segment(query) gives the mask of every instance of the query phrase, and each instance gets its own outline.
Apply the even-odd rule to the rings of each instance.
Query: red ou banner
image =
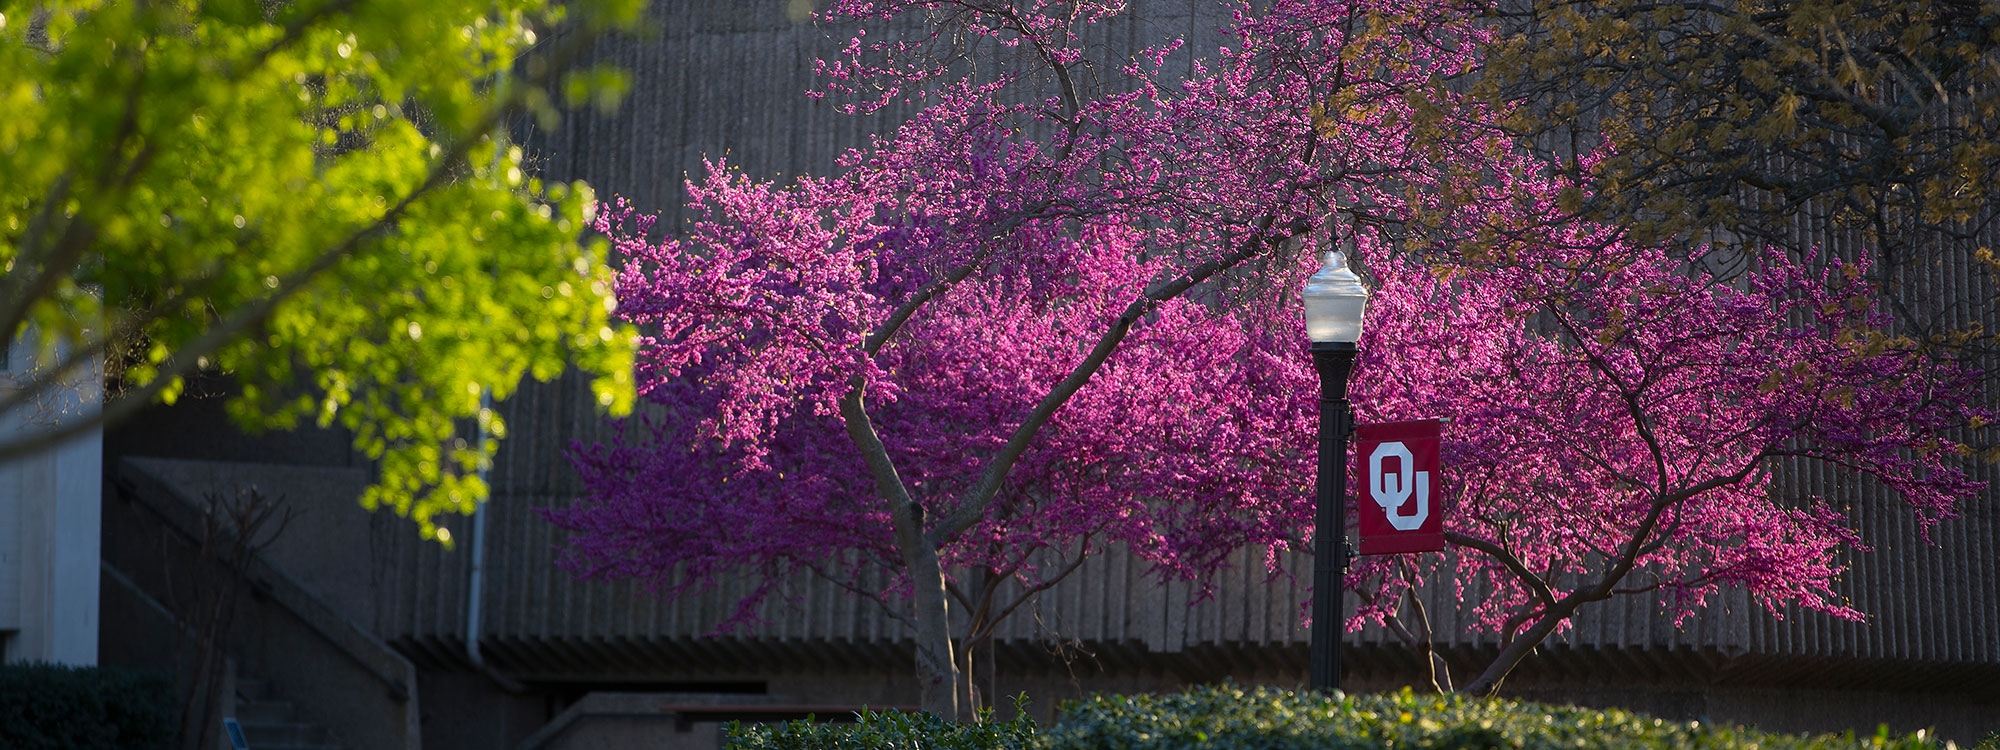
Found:
[[[1356,455],[1363,469],[1359,496],[1355,502],[1359,515],[1360,555],[1439,551],[1444,548],[1442,494],[1438,485],[1440,424],[1439,420],[1421,420],[1355,426]]]

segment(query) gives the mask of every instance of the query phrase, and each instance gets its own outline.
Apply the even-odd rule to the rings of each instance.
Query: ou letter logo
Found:
[[[1381,442],[1369,456],[1369,492],[1374,502],[1383,509],[1391,526],[1400,531],[1411,531],[1419,529],[1428,517],[1430,510],[1430,471],[1416,471],[1413,453],[1403,441]],[[1386,459],[1396,459],[1397,472],[1385,472],[1382,467]]]

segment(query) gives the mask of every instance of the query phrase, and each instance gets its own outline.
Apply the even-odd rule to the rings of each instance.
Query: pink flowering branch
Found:
[[[1080,47],[1087,25],[1123,9],[1116,3],[840,0],[831,15],[899,26],[896,41],[863,34],[820,68],[826,94],[871,110],[899,97],[921,105],[908,120],[841,158],[839,173],[778,186],[716,166],[688,187],[696,220],[679,237],[651,238],[651,220],[624,206],[602,213],[596,225],[631,262],[619,277],[619,315],[646,332],[638,363],[642,392],[665,416],[571,453],[587,490],[572,507],[545,514],[571,534],[563,563],[584,576],[638,578],[671,595],[747,574],[760,582],[723,627],[750,621],[790,574],[813,574],[892,610],[909,625],[926,709],[967,716],[974,699],[967,648],[1103,548],[1123,547],[1161,579],[1202,580],[1245,545],[1300,548],[1312,514],[1307,486],[1316,412],[1296,289],[1318,262],[1297,247],[1330,244],[1333,213],[1356,217],[1338,230],[1378,283],[1356,376],[1356,408],[1369,420],[1447,416],[1444,481],[1455,581],[1474,626],[1501,633],[1503,656],[1465,689],[1484,693],[1585,604],[1617,595],[1654,596],[1684,621],[1721,587],[1741,587],[1763,603],[1858,617],[1832,595],[1841,551],[1861,542],[1829,500],[1772,498],[1772,467],[1792,460],[1838,464],[1894,488],[1928,526],[1981,488],[1953,466],[1951,431],[1981,413],[1962,368],[1879,343],[1888,325],[1849,266],[1759,258],[1756,271],[1728,280],[1559,211],[1568,183],[1505,142],[1497,113],[1452,91],[1452,82],[1477,71],[1482,26],[1460,3],[1375,4],[1320,0],[1235,5],[1225,46],[1197,54],[1180,39],[1142,40],[1128,55]],[[1397,617],[1407,592],[1444,563],[1363,559],[1348,580],[1366,601],[1349,625]]]
[[[1762,268],[1728,284],[1700,272],[1698,260],[1682,260],[1613,242],[1550,242],[1536,256],[1454,272],[1446,285],[1426,270],[1389,265],[1382,335],[1399,345],[1370,359],[1363,384],[1387,417],[1419,408],[1456,417],[1447,434],[1447,494],[1458,507],[1446,539],[1473,554],[1458,556],[1460,571],[1491,583],[1495,592],[1472,606],[1481,626],[1500,632],[1503,651],[1464,691],[1488,694],[1538,644],[1561,629],[1582,606],[1618,595],[1653,595],[1684,619],[1720,586],[1740,586],[1770,607],[1793,603],[1841,617],[1859,616],[1832,597],[1836,549],[1861,543],[1844,518],[1814,499],[1791,509],[1770,496],[1774,462],[1810,460],[1846,468],[1895,488],[1927,524],[1950,515],[1952,504],[1982,487],[1941,459],[1955,448],[1945,433],[1983,414],[1967,371],[1908,352],[1857,344],[1890,321],[1870,310],[1859,270],[1836,263],[1816,274],[1779,255],[1762,258]],[[1407,584],[1380,564],[1365,560],[1353,581],[1372,593],[1361,617],[1384,620]],[[1432,377],[1383,383],[1371,375],[1397,359]],[[1460,320],[1443,328],[1428,323],[1447,312]]]

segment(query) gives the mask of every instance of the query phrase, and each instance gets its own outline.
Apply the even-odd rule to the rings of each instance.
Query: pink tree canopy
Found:
[[[836,2],[830,15],[847,19],[921,18],[924,31],[877,43],[864,33],[821,69],[830,95],[863,110],[903,98],[923,107],[895,131],[846,156],[841,174],[779,186],[738,177],[719,165],[689,189],[699,219],[682,236],[652,237],[643,217],[608,211],[599,223],[631,261],[619,284],[620,313],[649,333],[639,364],[643,391],[671,416],[618,442],[576,452],[590,494],[549,518],[574,532],[569,563],[585,573],[638,576],[672,586],[707,584],[725,570],[754,569],[771,581],[803,568],[852,586],[912,622],[925,708],[956,714],[963,670],[945,616],[954,601],[972,616],[966,642],[1102,544],[1125,544],[1167,576],[1195,576],[1243,544],[1284,542],[1306,524],[1304,475],[1291,471],[1309,440],[1298,320],[1289,303],[1309,261],[1290,238],[1312,233],[1337,207],[1387,227],[1414,213],[1408,198],[1496,171],[1495,128],[1441,129],[1433,97],[1456,101],[1445,80],[1471,69],[1476,28],[1349,3],[1287,2],[1256,12],[1239,6],[1226,46],[1166,68],[1178,41],[1129,51],[1086,48],[1088,26],[1123,7],[1115,3],[903,3]],[[1017,582],[1010,599],[992,598],[1006,577]]]
[[[1114,226],[1086,228],[1075,236],[1017,234],[1044,244],[1022,253],[1035,260],[967,276],[903,326],[895,342],[870,356],[837,363],[839,331],[860,329],[839,316],[888,312],[839,309],[857,299],[805,301],[799,291],[839,287],[894,289],[896,284],[856,273],[856,266],[889,266],[917,233],[894,227],[876,232],[867,261],[812,259],[794,268],[844,279],[768,278],[754,285],[780,299],[753,305],[723,301],[746,287],[719,283],[700,292],[708,309],[756,311],[712,328],[723,341],[697,344],[694,328],[672,334],[690,343],[687,357],[664,376],[660,336],[650,341],[643,367],[646,394],[669,415],[610,444],[581,447],[573,454],[589,493],[583,506],[551,516],[576,532],[572,558],[586,573],[648,578],[677,591],[744,567],[760,571],[764,587],[744,603],[740,617],[779,581],[802,569],[879,599],[902,617],[907,581],[864,592],[870,574],[900,568],[893,531],[868,470],[833,403],[852,369],[870,372],[871,420],[913,494],[938,514],[980,478],[985,458],[1003,450],[1011,429],[1076,366],[1089,342],[1167,261],[1139,261],[1138,235]],[[1272,326],[1264,309],[1223,309],[1186,296],[1157,304],[1081,390],[1042,428],[984,514],[941,551],[946,567],[983,570],[1035,589],[1059,578],[1066,565],[1111,543],[1126,545],[1165,575],[1194,578],[1243,545],[1285,538],[1306,480],[1296,475],[1297,445],[1308,439],[1304,372],[1296,365],[1297,321]],[[619,311],[648,325],[660,322],[649,301],[695,297],[660,286],[713,278],[771,258],[716,255],[697,269],[628,274],[620,292],[640,301]],[[627,250],[664,268],[687,255],[627,237]],[[717,169],[697,195],[757,187]]]
[[[1501,634],[1502,656],[1465,689],[1489,693],[1531,647],[1564,626],[1581,605],[1622,594],[1649,595],[1683,622],[1724,586],[1745,590],[1774,613],[1787,604],[1858,620],[1833,589],[1846,567],[1838,552],[1863,546],[1839,499],[1774,493],[1772,474],[1790,462],[1823,462],[1894,489],[1927,529],[1984,488],[1955,465],[1962,451],[1950,435],[1991,417],[1978,403],[1974,373],[1882,333],[1891,326],[1856,264],[1767,254],[1742,278],[1719,279],[1704,271],[1706,258],[1678,259],[1601,236],[1543,243],[1534,260],[1442,268],[1388,263],[1356,376],[1362,415],[1380,419],[1449,416],[1442,445],[1448,540],[1460,554],[1363,558],[1349,579],[1368,601],[1349,626],[1395,618],[1405,589],[1447,569],[1462,598],[1475,581],[1488,594],[1466,603],[1478,627]]]
[[[864,34],[821,68],[828,94],[864,110],[907,97],[925,106],[895,132],[845,156],[840,173],[777,186],[716,165],[687,189],[698,220],[674,235],[622,204],[597,217],[629,263],[620,277],[618,314],[641,327],[640,389],[665,415],[573,452],[587,495],[547,518],[573,533],[565,563],[584,575],[640,578],[675,592],[748,571],[764,583],[737,612],[741,620],[786,577],[808,570],[876,601],[913,627],[925,708],[951,714],[972,703],[964,656],[1000,619],[1106,545],[1125,545],[1164,577],[1199,578],[1245,544],[1308,549],[1316,397],[1296,295],[1336,212],[1350,213],[1377,290],[1354,388],[1363,419],[1452,416],[1444,438],[1457,566],[1496,592],[1467,606],[1514,645],[1471,687],[1483,693],[1584,603],[1627,591],[1654,593],[1685,614],[1721,585],[1747,586],[1763,600],[1850,614],[1829,597],[1839,549],[1857,541],[1829,501],[1768,496],[1775,462],[1825,459],[1886,481],[1930,520],[1979,488],[1945,462],[1956,446],[1944,437],[1970,415],[1965,374],[1888,339],[1851,267],[1770,257],[1745,279],[1712,279],[1695,260],[1624,245],[1615,229],[1549,221],[1567,190],[1505,142],[1494,113],[1453,93],[1452,80],[1475,69],[1483,31],[1454,4],[1292,0],[1236,10],[1228,45],[1166,74],[1172,40],[1121,56],[1083,46],[1081,30],[1123,6],[1113,3],[847,2],[831,14],[865,20],[919,15],[930,33],[874,43]],[[1438,571],[1433,558],[1404,573],[1371,559],[1348,578],[1372,601],[1354,620],[1392,618],[1404,587]],[[962,66],[965,39],[999,46],[1021,65]],[[969,631],[948,633],[948,607],[966,607]]]

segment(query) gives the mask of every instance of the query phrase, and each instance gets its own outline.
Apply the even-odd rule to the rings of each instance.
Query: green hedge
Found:
[[[1304,750],[1423,748],[1435,750],[1506,748],[1705,748],[1713,750],[1829,750],[1837,748],[1888,748],[1903,750],[1934,747],[1919,736],[1890,737],[1885,729],[1874,735],[1781,735],[1734,727],[1667,721],[1618,710],[1595,710],[1507,701],[1401,693],[1331,697],[1308,693],[1220,686],[1164,695],[1102,696],[1065,706],[1056,725],[1043,732],[1029,720],[961,726],[926,715],[867,713],[855,724],[732,725],[729,747],[744,750],[806,750],[810,748],[925,750],[1178,750],[1185,748]]]
[[[1006,722],[991,721],[990,711],[982,723],[958,724],[927,713],[864,712],[854,724],[820,723],[810,719],[779,724],[752,724],[732,723],[728,728],[729,739],[724,747],[734,750],[990,750],[1046,747],[1045,739],[1037,735],[1036,726],[1025,710],[1017,710],[1017,718]]]
[[[0,666],[0,747],[18,750],[115,748],[140,750],[171,747],[177,730],[175,705],[168,682],[162,677],[116,669],[42,664]]]
[[[1508,701],[1402,693],[1329,697],[1260,688],[1249,690],[1226,686],[1158,696],[1102,696],[1066,708],[1062,721],[1048,735],[1053,748],[1182,748],[1197,744],[1218,748],[1258,748],[1266,750],[1341,748],[1696,748],[1735,749],[1928,748],[1932,745],[1917,737],[1826,735],[1813,737],[1767,733],[1735,727],[1667,721],[1619,710],[1596,710]]]

